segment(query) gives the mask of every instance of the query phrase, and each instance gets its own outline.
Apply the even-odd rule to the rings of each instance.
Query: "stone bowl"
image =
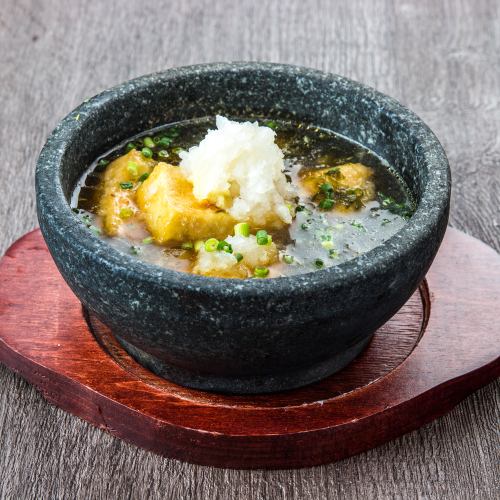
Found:
[[[343,368],[366,347],[376,329],[394,315],[418,287],[435,256],[447,226],[450,191],[450,173],[446,155],[433,133],[419,118],[396,101],[368,87],[339,76],[294,66],[262,63],[222,63],[177,68],[131,80],[91,98],[65,117],[51,134],[37,161],[36,184],[38,217],[42,233],[61,274],[83,305],[110,328],[124,348],[140,363],[161,376],[182,385],[198,389],[234,393],[261,393],[291,389],[317,381]],[[115,249],[89,232],[72,212],[69,203],[72,190],[85,168],[97,157],[122,140],[161,124],[218,113],[246,117],[253,115],[298,120],[335,131],[363,145],[385,158],[403,177],[418,202],[417,210],[405,226],[385,243],[350,261],[327,269],[296,276],[256,280],[208,278],[174,271],[148,264]]]

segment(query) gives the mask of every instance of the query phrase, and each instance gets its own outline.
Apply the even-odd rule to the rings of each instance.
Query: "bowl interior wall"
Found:
[[[207,70],[196,74],[160,75],[142,79],[111,100],[106,92],[101,96],[102,106],[89,112],[82,121],[80,134],[76,134],[66,144],[61,172],[63,189],[68,200],[77,181],[83,172],[94,159],[125,139],[153,127],[182,120],[220,114],[236,117],[264,116],[270,118],[292,119],[328,129],[348,137],[380,155],[401,175],[418,201],[426,182],[427,172],[423,151],[419,147],[419,141],[408,120],[388,111],[374,98],[368,97],[361,87],[347,85],[344,79],[304,77],[298,74],[286,74],[272,70],[256,72],[248,69],[238,68],[234,70],[217,71]]]

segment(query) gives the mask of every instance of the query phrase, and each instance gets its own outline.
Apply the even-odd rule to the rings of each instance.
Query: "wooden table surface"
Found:
[[[33,182],[35,159],[49,132],[62,117],[88,96],[132,77],[173,66],[212,61],[261,60],[304,65],[345,75],[388,93],[418,113],[436,133],[446,149],[453,173],[452,225],[481,239],[500,252],[500,6],[498,0],[332,1],[298,0],[111,1],[1,0],[0,13],[0,254],[16,239],[37,225]],[[493,383],[468,398],[451,413],[420,430],[364,454],[334,464],[308,469],[281,471],[238,471],[196,466],[162,458],[133,447],[47,404],[39,394],[19,377],[0,367],[0,498],[192,498],[209,499],[376,498],[496,498],[500,495],[499,382]]]

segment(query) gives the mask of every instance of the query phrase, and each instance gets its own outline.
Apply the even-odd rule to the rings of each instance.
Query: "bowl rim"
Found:
[[[405,259],[416,245],[424,245],[432,237],[443,218],[448,214],[451,185],[451,175],[447,158],[442,146],[430,128],[414,113],[392,98],[366,85],[336,74],[294,65],[263,62],[219,62],[176,67],[134,78],[110,88],[85,101],[63,118],[49,136],[37,160],[36,177],[37,210],[40,219],[42,213],[50,219],[58,236],[70,244],[77,243],[81,251],[98,259],[113,272],[135,273],[141,281],[154,283],[164,288],[174,288],[227,296],[234,294],[255,295],[268,293],[281,296],[292,296],[305,290],[312,293],[351,279],[370,278],[380,267],[384,268],[395,260]],[[113,101],[117,93],[121,95],[182,76],[225,71],[236,72],[250,70],[292,74],[297,76],[339,82],[358,91],[379,104],[384,111],[411,125],[413,134],[418,136],[420,154],[432,168],[428,168],[428,177],[415,212],[405,225],[386,241],[358,257],[331,267],[302,274],[264,279],[254,279],[214,278],[178,271],[142,261],[113,247],[86,229],[74,214],[64,194],[61,180],[60,169],[70,140],[83,129],[86,121],[103,106]]]

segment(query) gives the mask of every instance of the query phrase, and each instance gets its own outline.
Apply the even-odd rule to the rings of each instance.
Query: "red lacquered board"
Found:
[[[200,464],[236,468],[284,468],[309,466],[330,462],[364,451],[417,428],[448,411],[467,395],[500,375],[498,311],[500,306],[500,256],[480,241],[449,228],[434,264],[417,292],[390,321],[377,331],[369,347],[346,369],[320,382],[294,391],[256,396],[236,396],[215,394],[183,388],[158,377],[136,363],[119,345],[107,327],[85,312],[58,272],[38,230],[29,233],[12,245],[0,263],[0,361],[35,385],[50,402],[125,440],[162,455]]]

